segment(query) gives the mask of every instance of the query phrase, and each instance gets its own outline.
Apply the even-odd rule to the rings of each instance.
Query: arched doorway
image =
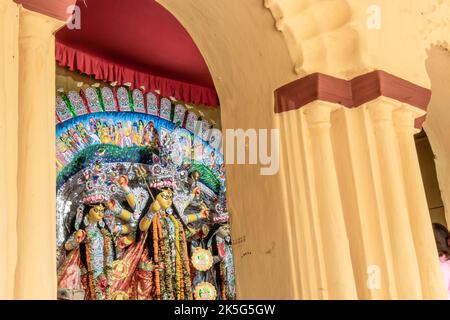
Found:
[[[351,288],[350,298],[356,298],[354,281],[342,282],[340,276],[332,273],[332,264],[323,265],[328,243],[310,243],[296,237],[304,224],[297,219],[304,212],[311,213],[312,219],[317,211],[315,197],[322,194],[313,190],[312,185],[315,179],[323,178],[318,170],[313,173],[308,172],[308,162],[299,168],[287,159],[302,159],[303,155],[310,155],[308,147],[296,144],[294,149],[289,149],[287,141],[294,142],[306,132],[295,124],[305,120],[299,111],[295,117],[285,116],[281,119],[273,114],[273,93],[275,89],[298,78],[292,71],[293,66],[281,35],[274,31],[272,17],[259,1],[190,1],[161,1],[187,29],[200,49],[211,71],[222,105],[223,128],[282,128],[286,138],[284,149],[293,151],[284,157],[279,175],[267,178],[259,176],[259,168],[252,166],[228,166],[228,177],[233,189],[230,204],[231,210],[240,214],[234,227],[234,238],[241,240],[236,246],[236,264],[240,279],[238,290],[241,297],[262,298],[266,297],[289,298],[307,297],[312,294],[325,298],[344,297],[346,284]],[[352,241],[353,245],[362,243],[363,247],[355,262],[349,264],[349,256],[337,260],[341,267],[351,265],[358,273],[357,285],[360,292],[366,292],[366,257],[377,257],[386,262],[390,283],[383,291],[385,297],[408,297],[410,286],[414,289],[414,298],[443,296],[437,281],[431,281],[431,287],[421,286],[418,274],[418,264],[425,265],[429,258],[424,258],[420,242],[411,241],[413,227],[408,222],[417,215],[407,216],[405,193],[399,201],[394,193],[403,188],[401,181],[412,176],[399,176],[395,169],[401,160],[387,151],[387,157],[376,158],[375,164],[394,171],[392,180],[383,170],[353,172],[351,167],[348,172],[364,178],[355,181],[347,180],[359,196],[368,196],[369,202],[362,202],[367,212],[386,216],[381,198],[372,196],[376,192],[365,192],[360,183],[370,182],[369,188],[390,197],[390,212],[402,211],[401,220],[391,220],[378,230],[370,228],[362,242]],[[422,51],[417,49],[416,36],[405,28],[395,28],[396,24],[414,25],[418,15],[406,13],[399,21],[397,14],[410,2],[397,1],[387,17],[387,32],[374,33],[366,29],[365,16],[360,13],[366,11],[368,2],[333,1],[338,11],[329,12],[328,18],[344,19],[347,28],[338,29],[339,36],[322,38],[323,29],[317,28],[318,37],[313,37],[321,46],[320,54],[328,56],[330,46],[332,54],[325,67],[312,65],[305,73],[324,72],[350,80],[354,76],[376,68],[384,69],[427,88],[427,82],[420,67]],[[24,225],[19,234],[21,241],[18,274],[25,274],[26,281],[19,286],[18,292],[27,297],[25,284],[37,284],[27,266],[29,248],[24,240],[24,234],[34,234],[33,228]],[[40,203],[29,195],[37,188],[32,182],[27,190],[26,182],[47,178],[43,175],[27,181],[27,171],[19,175],[20,186],[27,204],[18,211],[23,223],[28,217],[26,211]],[[369,116],[378,124],[388,119],[390,130],[381,132],[393,136],[390,111],[399,105],[378,100],[371,104],[375,111]],[[334,167],[323,182],[332,181],[333,185],[328,198],[338,205],[341,196],[351,198],[337,186]],[[402,242],[407,253],[407,272],[393,271],[392,267],[401,253]],[[316,48],[312,45],[303,47],[300,42],[302,33],[299,38],[292,41],[296,61],[302,61],[304,48]],[[364,222],[363,210],[354,207],[355,223],[350,223],[345,227],[361,232],[359,223]],[[346,59],[342,65],[339,60],[349,47],[361,59],[356,67]],[[314,221],[303,230],[322,231],[323,221]],[[381,179],[396,182],[397,190],[378,186]],[[345,235],[336,246],[348,253],[348,239]],[[309,120],[321,122],[327,113],[313,112]],[[52,255],[44,250],[41,264],[48,265]],[[344,209],[340,208],[339,212],[330,216],[339,219],[342,228]],[[318,268],[304,257],[310,257],[305,248],[311,250]],[[30,63],[29,77],[38,79],[38,73]],[[20,143],[34,142],[34,137],[23,135]],[[39,92],[27,85],[21,94]],[[309,12],[322,12],[324,1]],[[347,26],[352,14],[360,23]],[[297,1],[298,11],[305,9],[306,2]],[[412,41],[405,42],[410,48],[397,40],[405,36]],[[319,270],[316,280],[307,270]],[[45,231],[37,234],[51,243]],[[32,166],[32,160],[21,155],[27,165]],[[363,164],[374,164],[373,159],[364,158]],[[48,167],[35,165],[46,173],[51,172]],[[320,140],[330,152],[328,139]],[[339,290],[333,284],[329,279],[338,279]],[[346,112],[333,113],[340,116],[345,120]],[[428,233],[424,238],[428,243],[433,239]],[[409,52],[400,59],[395,53]],[[41,39],[50,37],[48,32],[43,36],[36,35]],[[301,190],[292,197],[290,191],[294,190]],[[327,152],[328,159],[333,161],[332,153]],[[396,246],[396,252],[389,251],[390,246]],[[24,26],[32,27],[31,19]],[[225,56],[230,63],[222,63]],[[373,150],[373,141],[367,145]],[[359,159],[350,154],[350,160]],[[26,58],[33,59],[29,51]],[[46,100],[42,98],[40,102],[43,106]],[[407,162],[415,169],[414,162]],[[51,273],[52,268],[43,269]],[[364,123],[355,121],[356,126]],[[406,241],[399,241],[406,235]],[[269,236],[261,238],[262,233]],[[425,196],[417,190],[419,196]]]
[[[208,46],[215,57],[203,54],[216,82],[221,80],[222,84],[219,96],[227,107],[227,116],[234,121],[228,123],[227,127],[242,128],[272,128],[272,114],[260,112],[260,107],[267,111],[272,109],[272,92],[278,85],[295,78],[289,71],[288,54],[284,48],[282,38],[276,33],[272,33],[272,17],[263,7],[258,11],[252,23],[244,23],[251,28],[237,37],[232,37],[231,32],[239,35],[239,25],[230,23],[236,17],[238,21],[246,21],[246,16],[252,15],[252,5],[256,3],[242,5],[235,2],[230,10],[221,3],[217,3],[209,14],[222,17],[225,11],[228,17],[226,25],[215,25],[218,29],[209,29],[209,34],[214,40],[214,34],[219,34],[223,41],[218,41],[216,46],[210,41]],[[238,254],[241,260],[241,276],[247,283],[236,289],[241,297],[273,297],[286,298],[293,297],[296,290],[292,285],[293,266],[283,260],[294,260],[289,241],[286,211],[282,210],[284,201],[276,194],[279,187],[279,180],[275,175],[264,180],[259,174],[259,168],[249,165],[230,168],[227,180],[234,180],[238,196],[230,208],[233,212],[248,212],[235,218],[237,223],[233,231],[237,240]],[[54,264],[54,248],[41,248],[39,257],[32,253],[37,251],[29,248],[29,242],[24,240],[36,231],[35,225],[42,223],[47,227],[39,230],[37,237],[48,243],[54,243],[54,217],[45,215],[39,218],[32,216],[27,208],[40,207],[46,212],[54,212],[54,195],[43,190],[54,190],[53,161],[40,161],[30,165],[32,157],[22,155],[18,157],[23,160],[23,168],[28,168],[19,175],[19,184],[24,205],[20,206],[19,221],[24,227],[19,230],[18,259],[16,268],[16,256],[9,260],[17,275],[14,287],[16,297],[54,297],[55,280],[48,280],[45,284],[34,278],[35,271],[51,275],[55,279]],[[42,79],[34,86],[29,82],[21,87],[21,96],[26,97],[31,96],[36,92],[42,92],[41,100],[34,98],[34,104],[24,103],[23,113],[32,105],[49,105],[54,91],[54,63],[48,64],[55,58],[47,59],[47,53],[52,56],[54,41],[52,33],[60,28],[66,15],[65,10],[71,1],[56,5],[56,13],[48,8],[53,4],[45,5],[45,10],[23,0],[27,8],[47,13],[54,17],[58,17],[59,21],[12,6],[10,14],[23,24],[21,31],[23,38],[31,41],[20,40],[25,49],[29,43],[39,42],[38,50],[22,52],[22,62],[28,61],[28,66],[42,66],[46,70],[45,77],[46,81],[42,81],[43,72],[37,69],[33,72],[22,64],[22,75],[28,79]],[[54,154],[54,143],[44,143],[42,138],[53,139],[55,134],[42,132],[43,136],[23,134],[19,143],[24,149],[27,144],[46,146],[35,151],[44,154]],[[53,124],[54,115],[50,118],[46,114],[32,119],[32,125]],[[219,64],[213,72],[211,67],[220,62],[221,53],[234,58],[228,65]],[[258,49],[256,55],[249,52],[249,44],[256,39]],[[32,63],[32,57],[45,57],[46,63],[41,65]],[[270,34],[270,41],[257,35],[264,30]],[[260,230],[270,230],[269,237],[260,238]],[[262,224],[261,228],[253,229],[247,227],[254,225],[254,221]],[[262,203],[261,198],[273,198],[270,203]],[[28,270],[32,261],[40,267]],[[256,76],[270,81],[254,82]],[[197,4],[196,9],[198,14],[202,15],[202,8]],[[258,199],[254,199],[255,194],[254,190],[260,190]],[[31,181],[35,181],[41,187],[36,189]],[[272,64],[276,55],[279,60],[276,65]],[[271,279],[271,281],[259,281],[262,277]],[[266,186],[263,193],[259,188],[262,184]],[[231,39],[234,44],[231,48],[227,44]],[[249,72],[245,66],[251,66],[253,71]],[[269,56],[265,54],[269,49],[273,53]],[[251,211],[247,200],[251,198]],[[227,30],[229,24],[233,25],[233,29]],[[52,198],[48,203],[42,199]],[[49,187],[42,188],[47,182]],[[273,224],[273,219],[280,223]],[[249,176],[257,179],[249,180]],[[207,9],[209,3],[204,3]],[[208,41],[202,40],[203,45]],[[33,179],[29,179],[32,172]],[[239,54],[243,60],[238,59]],[[42,196],[37,195],[42,191]]]
[[[225,168],[221,147],[220,118],[219,104],[209,72],[200,53],[187,33],[174,17],[154,1],[115,2],[98,1],[78,2],[73,19],[79,19],[79,29],[68,26],[56,33],[57,87],[56,105],[57,223],[58,297],[69,299],[84,292],[86,299],[132,299],[141,300],[164,299],[235,299],[235,279],[227,207]],[[72,281],[70,269],[88,270]],[[103,247],[98,245],[91,229],[102,234]],[[145,288],[136,289],[135,283],[141,283]],[[148,281],[139,280],[145,272]],[[95,217],[94,210],[103,212]]]

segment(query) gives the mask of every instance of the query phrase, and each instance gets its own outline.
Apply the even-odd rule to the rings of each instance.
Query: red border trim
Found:
[[[375,71],[357,77],[348,81],[319,73],[315,73],[294,81],[281,87],[275,91],[275,114],[298,109],[313,101],[320,100],[340,104],[350,108],[354,108],[382,96],[388,97],[407,104],[426,110],[431,98],[431,90],[422,87],[395,76],[383,71]],[[423,122],[423,117],[416,124]]]
[[[71,5],[76,4],[76,0],[14,0],[16,3],[21,4],[27,9],[33,11],[55,18],[62,21],[66,21],[70,16],[67,12],[67,8]]]
[[[181,101],[198,105],[219,106],[219,100],[215,88],[206,87],[183,82],[156,76],[138,71],[112,62],[71,47],[57,41],[56,46],[56,59],[60,66],[68,67],[71,71],[75,71],[94,76],[96,79],[108,82],[118,81],[118,86],[122,86],[124,83],[131,82],[131,90],[145,86],[146,92],[151,91],[160,90],[162,96],[168,97],[172,96]]]

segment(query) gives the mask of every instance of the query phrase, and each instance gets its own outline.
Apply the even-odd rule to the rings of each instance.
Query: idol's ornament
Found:
[[[174,123],[172,117],[182,119],[181,108],[176,106],[174,111],[167,98],[163,105],[164,118],[158,106],[152,106],[160,116],[136,113],[145,111],[145,103],[140,94],[126,95],[126,90],[119,91],[116,99],[111,99],[109,90],[86,90],[90,107],[83,112],[83,100],[72,94],[67,97],[71,117],[63,117],[60,104],[56,143],[61,145],[57,164],[58,172],[57,234],[58,244],[58,296],[62,299],[84,299],[88,300],[123,299],[150,300],[235,299],[235,285],[229,225],[229,217],[226,207],[226,189],[222,154],[206,141]],[[109,112],[117,99],[120,107],[119,112]]]

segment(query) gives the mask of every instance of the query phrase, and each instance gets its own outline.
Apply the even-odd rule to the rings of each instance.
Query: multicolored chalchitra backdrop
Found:
[[[170,100],[123,87],[116,90],[104,87],[57,95],[56,128],[58,278],[59,298],[66,299],[235,299],[234,274],[229,226],[229,214],[226,208],[226,188],[224,159],[217,142],[222,139],[219,131],[211,130],[211,124],[201,119],[182,104],[173,104]]]

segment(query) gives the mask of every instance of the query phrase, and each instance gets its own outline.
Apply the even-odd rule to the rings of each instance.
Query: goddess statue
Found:
[[[235,298],[235,287],[233,263],[231,245],[230,228],[228,223],[229,217],[226,207],[226,202],[225,193],[222,189],[218,199],[214,199],[215,204],[213,208],[206,218],[194,222],[189,229],[190,253],[193,266],[195,270],[192,274],[192,279],[195,299],[220,300],[230,300]],[[198,205],[202,208],[206,208],[206,204],[198,199],[193,201],[194,206]],[[195,171],[193,177],[195,181]]]
[[[236,300],[234,268],[231,246],[230,228],[228,224],[223,224],[218,226],[218,230],[212,232],[212,236],[209,238],[207,246],[209,251],[212,253],[214,265],[212,269],[216,288],[219,293],[219,300]]]
[[[218,197],[211,187],[216,180],[207,175],[212,173],[204,164],[194,165],[184,160],[188,152],[182,148],[185,144],[181,139],[191,139],[181,132],[177,134],[167,134],[158,146],[159,156],[154,155],[151,164],[129,165],[127,171],[123,162],[103,164],[100,159],[88,169],[78,172],[68,180],[61,192],[60,213],[58,222],[59,262],[63,261],[58,271],[58,288],[67,292],[62,298],[73,297],[82,292],[84,299],[95,300],[106,299],[161,300],[234,299],[234,276],[227,214],[221,206],[213,206]],[[105,151],[100,148],[94,155],[106,159]],[[201,183],[199,169],[206,173]],[[73,204],[78,205],[76,212],[71,209]],[[189,179],[188,170],[194,170]],[[155,129],[149,126],[149,133]]]
[[[122,259],[114,261],[114,275],[113,288],[116,299],[159,300],[177,300],[192,299],[192,291],[190,277],[190,268],[184,223],[174,214],[173,201],[173,189],[169,187],[161,189],[150,206],[149,210],[142,218],[139,223],[139,240],[128,248]]]
[[[58,288],[66,290],[85,290],[85,299],[92,300],[112,299],[111,283],[113,262],[117,257],[122,255],[125,248],[133,243],[138,219],[135,214],[123,208],[119,201],[115,200],[112,196],[118,193],[117,183],[124,194],[128,204],[132,209],[142,209],[148,199],[145,195],[137,199],[132,191],[128,186],[128,179],[125,175],[115,179],[107,176],[103,169],[101,162],[97,162],[93,170],[86,170],[84,174],[86,185],[82,202],[78,207],[71,233],[64,245],[67,255],[59,270]],[[139,210],[136,215],[140,215]]]

